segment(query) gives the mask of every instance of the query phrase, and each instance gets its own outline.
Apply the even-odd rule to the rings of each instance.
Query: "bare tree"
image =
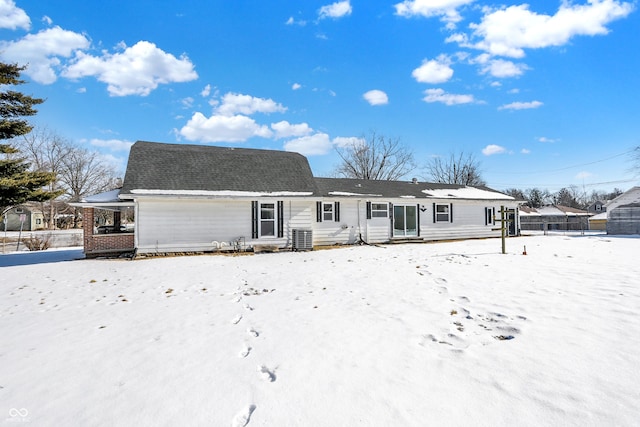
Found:
[[[340,177],[374,180],[398,180],[414,170],[416,166],[413,153],[410,149],[403,145],[398,138],[390,138],[372,131],[356,142],[336,149],[341,159],[341,163],[335,168],[333,174]]]
[[[504,190],[503,193],[513,197],[517,200],[521,200],[522,201],[526,200],[526,197],[523,191],[519,189],[514,188],[511,188]]]
[[[72,149],[71,144],[66,140],[46,127],[38,127],[28,134],[24,135],[15,142],[28,159],[34,172],[41,172],[46,171],[55,174],[56,178],[48,186],[48,192],[54,192],[61,191],[60,181],[59,179],[61,170],[63,166],[63,160]],[[50,202],[46,203],[42,203],[41,209],[49,229],[55,229],[55,203]]]
[[[428,175],[427,180],[440,183],[475,186],[481,186],[486,185],[485,181],[481,178],[480,164],[472,154],[465,154],[462,150],[459,154],[451,153],[448,158],[434,157],[427,165],[425,169]]]
[[[113,189],[117,187],[114,168],[100,158],[97,152],[92,152],[82,148],[74,147],[63,160],[63,165],[60,176],[60,180],[66,191],[66,195],[70,202],[77,202],[87,195],[98,193]],[[74,214],[73,227],[77,228],[78,224],[79,214],[78,208],[74,208]]]

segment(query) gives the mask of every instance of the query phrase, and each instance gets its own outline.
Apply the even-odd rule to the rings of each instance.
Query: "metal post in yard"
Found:
[[[501,206],[500,210],[501,214],[501,230],[502,250],[502,254],[506,254],[506,229],[508,222],[506,218],[505,217],[506,212],[504,206]]]
[[[26,216],[25,214],[21,214],[20,217],[20,228],[16,251],[19,251],[19,247],[20,243],[21,235],[23,229],[23,225],[26,218]]]

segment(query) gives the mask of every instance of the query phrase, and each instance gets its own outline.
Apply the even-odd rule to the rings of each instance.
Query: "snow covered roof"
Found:
[[[640,186],[635,186],[623,193],[614,199],[606,203],[605,207],[609,210],[613,209],[621,205],[632,203],[640,202]]]
[[[513,197],[504,194],[486,187],[471,187],[449,184],[403,181],[392,181],[337,178],[315,178],[320,196],[338,196],[376,198],[419,198],[450,199],[495,200],[516,201]]]
[[[510,201],[516,200],[511,196],[485,188],[469,187],[466,186],[452,189],[429,188],[422,191],[428,196],[440,198],[463,199],[512,200]]]
[[[163,195],[186,196],[198,196],[221,197],[265,197],[312,196],[314,192],[289,192],[285,191],[279,192],[258,192],[236,191],[228,191],[224,190],[220,191],[190,190],[157,190],[135,189],[130,191],[132,194],[151,195]]]
[[[120,202],[118,197],[120,193],[120,189],[117,189],[109,191],[89,196],[83,199],[82,202],[91,203],[99,203]]]

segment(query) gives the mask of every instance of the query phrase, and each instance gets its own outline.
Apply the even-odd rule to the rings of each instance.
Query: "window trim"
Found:
[[[284,235],[284,201],[268,200],[266,201],[252,201],[252,205],[251,209],[252,213],[252,239],[269,239],[282,238]],[[273,223],[273,234],[263,234],[263,224]],[[267,210],[273,210],[273,218],[263,218],[263,211],[267,213]],[[270,207],[266,207],[266,205],[270,205]]]
[[[327,221],[332,222],[334,221],[334,203],[323,202],[322,205],[322,221],[325,222]]]
[[[384,219],[388,218],[389,210],[389,203],[387,202],[371,202],[371,208],[370,212],[371,214],[371,218],[384,218]],[[377,206],[378,204],[377,209],[376,208],[376,204]]]
[[[433,203],[433,217],[434,223],[446,223],[453,222],[453,213],[452,204],[444,203]],[[438,212],[439,208],[446,208],[446,212]],[[447,215],[445,220],[444,215]]]

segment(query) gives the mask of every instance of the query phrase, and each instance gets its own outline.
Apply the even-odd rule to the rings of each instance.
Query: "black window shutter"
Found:
[[[492,222],[495,226],[495,206],[492,210]]]
[[[335,210],[334,214],[334,218],[336,222],[339,222],[340,220],[340,202],[335,202],[334,205],[334,210]]]
[[[419,205],[418,203],[416,212],[417,230],[417,235],[420,236],[420,204]]]
[[[371,219],[372,217],[372,206],[371,202],[366,202],[366,219]]]
[[[322,222],[322,202],[317,202],[316,205],[316,221],[318,222]]]
[[[277,237],[281,238],[284,234],[284,205],[283,201],[279,201],[277,202],[278,228],[277,233]]]
[[[449,210],[450,218],[450,222],[453,223],[453,204],[450,204],[450,212]]]
[[[252,201],[252,232],[252,238],[258,238],[258,202],[256,201]]]
[[[436,203],[433,203],[433,222],[436,223]]]
[[[485,226],[488,225],[489,221],[489,210],[490,208],[485,207]]]

